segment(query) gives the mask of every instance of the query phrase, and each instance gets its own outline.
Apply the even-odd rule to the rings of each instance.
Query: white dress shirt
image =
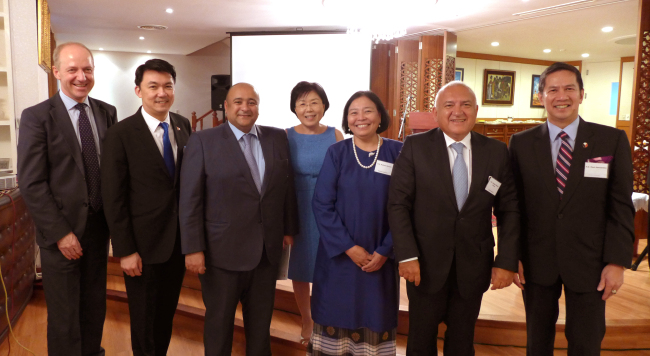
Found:
[[[443,132],[445,138],[448,154],[449,156],[450,170],[453,174],[453,168],[457,155],[457,153],[455,149],[450,146],[454,143],[459,142],[464,144],[463,153],[463,158],[467,167],[468,177],[468,192],[471,185],[472,170],[471,157],[472,156],[471,149],[471,132],[466,135],[461,141],[456,141]]]
[[[254,124],[249,132],[253,137],[250,142],[253,155],[257,164],[260,177],[260,183],[264,183],[265,167],[265,160],[256,127]],[[245,149],[245,144],[243,139],[241,138],[246,134],[240,130],[228,121],[228,124],[233,132],[240,147],[243,153]]]
[[[568,135],[568,143],[572,149],[575,149],[575,141],[577,137],[577,133],[580,119],[580,116],[572,122],[563,129],[562,129],[547,120],[547,124],[549,133],[549,137],[551,142],[551,146],[552,162],[554,170],[555,170],[557,162],[557,158],[560,148],[562,144],[562,139],[558,137],[559,133],[563,131]]]
[[[164,157],[163,140],[164,129],[160,125],[161,121],[148,114],[142,107],[141,109],[141,113],[155,141],[162,156]],[[177,159],[177,146],[175,140],[175,135],[174,131],[177,129],[171,124],[169,113],[168,112],[164,122],[168,123],[168,133],[169,139],[172,147],[174,159],[175,163]]]
[[[79,103],[66,95],[63,91],[59,91],[60,96],[68,112],[70,118],[78,140],[80,146],[81,148],[81,141],[79,127],[79,122],[80,112],[74,107]],[[89,120],[93,135],[99,160],[101,163],[101,157],[100,146],[97,127],[92,109],[91,109],[88,97],[87,96],[83,102],[85,105],[86,103],[85,110]]]

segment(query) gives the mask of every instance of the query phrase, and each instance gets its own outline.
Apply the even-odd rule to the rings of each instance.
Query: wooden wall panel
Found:
[[[650,0],[641,0],[639,3],[639,19],[637,37],[637,52],[635,58],[635,74],[633,95],[632,112],[632,144],[634,175],[634,191],[648,194],[647,174],[648,170],[648,151],[650,143]]]
[[[394,106],[400,119],[406,107],[408,95],[412,95],[412,99],[409,105],[408,112],[417,110],[418,74],[419,46],[419,41],[407,40],[399,40],[396,49],[396,57],[395,86],[397,93],[393,96],[394,100]],[[405,129],[405,134],[411,132],[408,128],[408,116],[407,114]]]

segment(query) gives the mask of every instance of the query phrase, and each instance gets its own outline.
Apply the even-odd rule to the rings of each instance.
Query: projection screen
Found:
[[[323,87],[331,104],[321,123],[340,129],[343,109],[348,98],[355,92],[361,90],[369,90],[370,78],[371,43],[368,38],[340,33],[316,34],[312,33],[298,34],[261,34],[232,33],[231,38],[231,62],[232,84],[246,82],[254,85],[260,96],[258,124],[283,128],[288,128],[299,124],[297,117],[290,111],[290,94],[293,87],[300,81],[318,82]]]

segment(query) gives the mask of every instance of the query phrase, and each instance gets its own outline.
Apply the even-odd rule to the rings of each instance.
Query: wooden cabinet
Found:
[[[16,172],[16,163],[17,151],[16,144],[17,140],[16,135],[12,78],[11,55],[11,45],[9,29],[9,23],[8,4],[7,0],[0,0],[0,157],[1,161],[9,160],[8,168],[12,169]],[[2,168],[2,161],[0,163],[0,168]]]
[[[503,142],[509,144],[510,137],[515,134],[536,126],[541,123],[493,123],[485,122],[483,123],[477,123],[474,128],[473,131],[480,133],[486,136]]]

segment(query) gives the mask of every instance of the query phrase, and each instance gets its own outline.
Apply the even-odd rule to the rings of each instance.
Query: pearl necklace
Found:
[[[380,146],[381,144],[381,138],[379,134],[377,134],[378,140],[377,150],[373,163],[367,166],[364,166],[360,161],[356,150],[356,146],[354,142],[354,136],[352,137],[353,151],[358,164],[364,169],[368,169],[372,167],[376,164],[378,158]]]

